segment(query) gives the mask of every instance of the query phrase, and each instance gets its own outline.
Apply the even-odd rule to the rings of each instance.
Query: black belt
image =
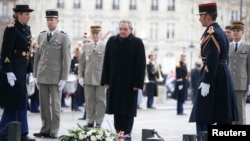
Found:
[[[222,64],[227,64],[227,60],[220,60],[219,63]],[[203,64],[207,62],[205,61],[203,61]]]
[[[29,56],[29,52],[28,51],[14,50],[13,53],[16,54],[20,55],[24,57],[28,57]]]

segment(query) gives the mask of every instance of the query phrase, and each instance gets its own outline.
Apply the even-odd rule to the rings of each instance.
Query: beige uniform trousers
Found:
[[[92,124],[96,123],[101,125],[103,121],[105,115],[106,107],[106,97],[105,88],[102,86],[84,85],[84,92],[85,96],[86,110],[88,123]]]
[[[247,91],[237,90],[236,89],[235,94],[236,98],[237,106],[239,117],[239,121],[234,122],[233,124],[240,125],[245,125],[246,123],[246,105]]]
[[[40,106],[42,123],[42,127],[40,131],[42,133],[53,134],[57,136],[60,125],[61,104],[61,99],[62,93],[63,92],[59,91],[58,86],[57,84],[39,84],[39,88]]]

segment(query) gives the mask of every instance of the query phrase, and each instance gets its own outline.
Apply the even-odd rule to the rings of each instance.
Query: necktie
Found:
[[[47,36],[47,38],[48,42],[49,42],[52,36],[51,31]]]
[[[237,51],[238,43],[236,43],[235,46],[235,53]]]

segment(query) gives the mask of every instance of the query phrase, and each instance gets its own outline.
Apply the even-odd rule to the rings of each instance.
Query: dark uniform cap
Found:
[[[91,29],[92,34],[93,33],[97,33],[101,31],[101,26],[97,25],[92,26],[90,27]]]
[[[56,10],[46,10],[46,18],[57,18],[58,16],[58,11]]]
[[[232,29],[237,29],[244,30],[244,23],[241,21],[233,21],[232,24]]]
[[[215,2],[213,3],[211,3],[199,4],[199,14],[204,14],[217,13],[217,7]]]
[[[35,10],[29,8],[29,5],[16,5],[15,9],[14,7],[13,10],[15,12],[31,12]]]

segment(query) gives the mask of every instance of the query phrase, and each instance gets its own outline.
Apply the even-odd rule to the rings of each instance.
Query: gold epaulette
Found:
[[[181,66],[179,62],[176,64],[176,68],[180,68],[180,66]]]
[[[207,33],[212,34],[214,33],[214,27],[212,26],[210,26],[207,32]]]

